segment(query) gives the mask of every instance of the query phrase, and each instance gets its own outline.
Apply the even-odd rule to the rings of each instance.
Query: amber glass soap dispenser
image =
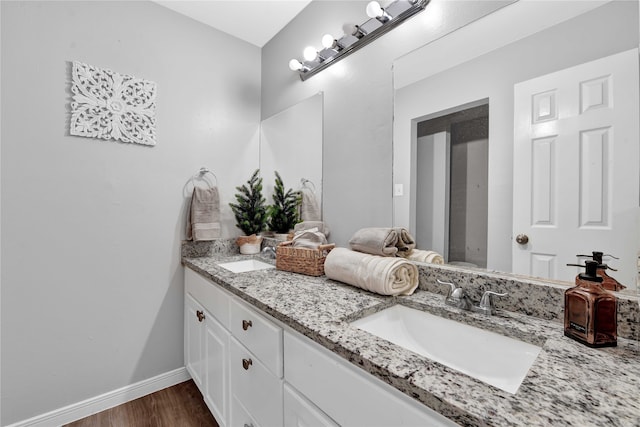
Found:
[[[617,297],[602,287],[603,278],[597,275],[598,261],[586,261],[585,265],[576,265],[587,269],[576,277],[576,286],[567,290],[565,294],[565,308],[564,335],[580,342],[590,347],[605,347],[617,345]]]

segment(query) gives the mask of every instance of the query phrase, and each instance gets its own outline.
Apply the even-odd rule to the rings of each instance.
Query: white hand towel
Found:
[[[300,191],[301,196],[300,213],[300,217],[302,221],[321,221],[321,213],[315,193],[311,189],[307,188],[302,188]]]
[[[203,188],[195,187],[192,194],[192,198],[187,216],[187,240],[200,241],[209,241],[221,237],[219,197],[217,187],[207,188]]]
[[[438,253],[434,251],[430,251],[417,249],[413,249],[405,256],[404,256],[407,260],[427,263],[440,264],[444,264],[444,260],[442,256]]]
[[[324,267],[326,276],[334,280],[340,281],[366,290],[384,295],[411,295],[418,286],[418,269],[414,264],[402,258],[371,255],[343,248],[335,248],[326,256]]]

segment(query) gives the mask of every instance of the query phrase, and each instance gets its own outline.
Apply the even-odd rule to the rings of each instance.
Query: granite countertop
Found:
[[[507,311],[499,311],[496,316],[488,317],[446,306],[442,295],[420,290],[407,297],[390,297],[378,295],[322,277],[312,277],[273,269],[236,274],[217,266],[217,263],[244,259],[248,257],[219,255],[195,258],[183,257],[184,265],[200,273],[252,305],[459,424],[474,426],[640,426],[640,352],[637,341],[619,338],[617,348],[591,349],[563,336],[563,324]],[[543,347],[515,395],[487,384],[349,325],[350,321],[399,303],[503,334]]]

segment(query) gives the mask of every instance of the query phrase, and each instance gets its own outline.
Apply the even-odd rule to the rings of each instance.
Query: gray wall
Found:
[[[2,77],[1,112],[2,279],[1,335],[2,425],[22,420],[183,367],[183,282],[179,248],[184,235],[185,181],[203,165],[216,172],[222,194],[224,235],[238,235],[227,206],[237,185],[245,181],[258,165],[260,106],[260,49],[149,2],[1,2]],[[153,147],[68,136],[69,62],[75,60],[154,81],[158,84],[157,113],[157,145]]]
[[[510,2],[506,1],[462,1],[448,2],[433,0],[426,10],[384,36],[304,82],[286,66],[291,58],[301,58],[303,48],[309,45],[319,48],[322,35],[328,32],[339,38],[344,32],[342,26],[347,23],[360,24],[367,19],[365,12],[367,1],[314,1],[297,16],[294,21],[274,37],[262,50],[262,116],[267,117],[320,91],[324,92],[323,209],[324,219],[332,229],[331,240],[342,246],[346,245],[352,234],[363,226],[392,226],[392,125],[393,105],[392,64],[395,59],[429,42]]]

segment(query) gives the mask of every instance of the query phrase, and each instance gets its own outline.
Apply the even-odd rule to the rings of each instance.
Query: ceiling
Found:
[[[310,0],[192,0],[154,0],[160,5],[241,39],[261,48],[286,25],[303,9],[312,1]]]

